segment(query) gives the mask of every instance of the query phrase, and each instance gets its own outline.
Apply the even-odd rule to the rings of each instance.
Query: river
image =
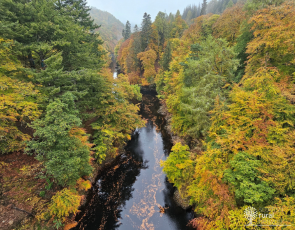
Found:
[[[156,96],[155,92],[146,90],[142,92],[143,96],[140,113],[146,121],[146,126],[135,131],[132,136],[125,149],[126,153],[118,157],[109,168],[104,169],[98,176],[96,184],[93,187],[85,209],[78,215],[79,223],[75,229],[96,230],[111,230],[115,229],[122,230],[185,230],[192,229],[186,226],[189,220],[193,218],[193,213],[191,210],[187,211],[178,206],[173,199],[174,188],[168,181],[160,165],[160,161],[166,159],[171,149],[172,145],[170,137],[165,128],[165,121],[164,116],[156,112],[159,108],[159,101]],[[165,207],[165,212],[161,213],[159,207]]]

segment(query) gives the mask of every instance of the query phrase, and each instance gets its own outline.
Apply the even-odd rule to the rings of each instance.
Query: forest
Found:
[[[294,115],[295,92],[294,87],[295,65],[295,2],[279,0],[273,1],[261,0],[235,1],[214,0],[208,3],[204,0],[200,6],[191,5],[186,7],[182,15],[179,10],[176,14],[159,12],[153,23],[149,14],[144,14],[141,27],[135,26],[134,32],[122,39],[115,49],[121,72],[127,75],[130,83],[156,87],[160,99],[172,116],[171,130],[186,141],[187,145],[179,143],[174,145],[168,159],[161,163],[168,178],[178,189],[183,198],[188,198],[197,216],[189,224],[197,229],[253,229],[247,226],[249,220],[258,229],[294,229],[295,219],[295,176]],[[255,210],[264,210],[273,218],[245,218],[246,213]],[[125,31],[130,27],[126,24]]]
[[[0,185],[1,214],[5,212],[2,207],[10,205],[11,209],[17,209],[34,216],[33,222],[23,223],[22,229],[52,229],[53,225],[57,229],[63,226],[68,229],[74,226],[70,217],[77,213],[81,201],[86,198],[83,194],[92,186],[88,179],[95,172],[98,165],[107,158],[115,157],[136,127],[140,127],[144,124],[137,112],[139,107],[129,101],[136,99],[140,100],[139,86],[129,84],[126,78],[114,79],[111,71],[108,67],[110,63],[110,55],[103,46],[103,41],[95,31],[98,27],[89,16],[90,9],[84,0],[67,0],[63,1],[49,0],[28,1],[24,0],[1,0],[0,5],[0,152],[2,156],[0,163]],[[1,228],[13,227],[13,220],[7,220],[13,212],[7,209]]]
[[[89,11],[91,19],[93,19],[94,23],[100,26],[99,28],[94,31],[98,32],[102,40],[104,41],[103,46],[108,51],[113,54],[115,46],[122,37],[122,31],[124,28],[124,24],[117,19],[111,14],[109,12],[100,10],[95,8],[96,7],[92,7],[90,11]]]
[[[143,15],[142,23],[131,28],[129,21],[124,26],[110,14],[88,6],[86,0],[0,0],[0,212],[5,214],[5,219],[0,219],[3,229],[30,229],[71,229],[78,224],[73,220],[92,185],[91,179],[104,162],[119,155],[134,130],[144,126],[145,122],[138,113],[141,98],[140,87],[149,87],[156,90],[161,103],[172,117],[171,125],[173,133],[183,139],[186,144],[176,143],[167,159],[161,165],[170,182],[175,186],[183,199],[188,199],[196,216],[187,224],[196,229],[206,230],[217,229],[294,229],[295,221],[295,106],[295,44],[295,2],[291,0],[205,0],[199,5],[189,5],[181,12],[167,14],[160,11],[153,22],[148,12]],[[13,217],[13,209],[31,217],[19,223],[8,220]],[[115,56],[120,74],[114,79],[110,68],[112,52]]]

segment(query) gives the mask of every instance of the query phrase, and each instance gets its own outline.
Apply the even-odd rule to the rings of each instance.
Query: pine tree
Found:
[[[150,15],[146,13],[144,13],[143,19],[141,27],[141,45],[142,51],[146,51],[145,50],[147,47],[151,36],[152,30],[151,26],[152,24]]]
[[[193,17],[192,11],[190,10],[189,10],[185,19],[188,24]]]
[[[174,15],[171,13],[170,13],[167,19],[169,23],[172,23],[174,21],[175,17],[175,15]]]
[[[68,15],[73,18],[76,23],[87,29],[92,31],[100,27],[94,24],[94,20],[91,19],[89,12],[91,10],[89,6],[87,6],[87,1],[85,0],[60,0],[56,2],[56,9],[63,12],[63,14]]]
[[[127,21],[125,27],[125,29],[123,29],[122,34],[122,35],[126,41],[130,36],[131,34],[131,25],[129,21]]]
[[[36,160],[43,161],[48,174],[52,175],[57,180],[59,184],[63,185],[74,184],[76,180],[85,175],[89,175],[92,170],[91,166],[89,165],[90,157],[90,146],[83,142],[75,135],[76,131],[73,132],[73,129],[79,127],[81,124],[81,120],[77,117],[78,111],[75,107],[74,97],[71,93],[67,92],[60,98],[49,104],[46,109],[46,113],[44,117],[33,122],[32,126],[36,131],[34,134],[35,140],[29,141],[27,144],[28,146],[26,150],[27,153],[33,151],[37,154]],[[82,136],[85,136],[86,134],[82,132]]]
[[[133,46],[132,44],[133,50],[133,54],[134,54],[133,56],[134,64],[138,69],[139,71],[141,68],[141,63],[138,57],[137,58],[137,54],[141,52],[142,48],[141,47],[141,38],[139,29],[137,25],[136,24],[134,28],[133,39]]]
[[[195,137],[201,136],[205,136],[210,126],[210,122],[209,111],[213,108],[214,102],[217,96],[222,100],[226,100],[226,92],[222,87],[227,83],[232,83],[234,76],[234,70],[236,70],[238,65],[238,60],[235,58],[236,54],[232,48],[227,47],[227,42],[223,39],[219,39],[215,40],[212,36],[210,36],[197,47],[193,46],[192,48],[197,54],[187,61],[187,64],[184,69],[184,86],[182,90],[181,100],[179,114],[179,119],[184,118],[185,122],[179,124],[187,133]]]
[[[166,47],[165,48],[162,60],[161,59],[161,64],[163,68],[164,71],[168,70],[169,68],[170,61],[172,60],[172,52],[171,43],[169,40],[168,43]]]
[[[45,60],[58,51],[62,51],[64,69],[68,71],[86,68],[101,68],[105,61],[100,57],[105,53],[101,50],[97,50],[97,46],[103,43],[97,36],[87,32],[90,27],[86,28],[79,23],[84,19],[79,17],[76,23],[75,18],[78,11],[72,10],[70,6],[60,7],[53,1],[40,0],[36,1],[28,1],[4,0],[0,2],[0,36],[17,41],[21,45],[17,46],[25,66],[29,66],[40,69],[41,60]]]
[[[226,8],[230,8],[233,7],[234,4],[232,0],[230,0],[227,5]]]
[[[179,10],[178,9],[175,15],[175,18],[179,17],[180,15],[181,17],[181,14]]]
[[[201,11],[200,15],[206,15],[207,5],[207,0],[203,0]]]
[[[158,35],[158,46],[161,46],[163,48],[165,40],[168,36],[168,27],[165,13],[161,12],[159,12],[155,19],[154,24],[156,27],[156,28]]]

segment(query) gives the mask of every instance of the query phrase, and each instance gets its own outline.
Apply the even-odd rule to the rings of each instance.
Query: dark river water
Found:
[[[78,226],[74,229],[97,230],[111,230],[115,229],[122,230],[185,230],[192,229],[186,226],[189,220],[193,218],[193,212],[184,210],[178,206],[173,199],[174,187],[168,182],[160,164],[160,160],[165,160],[169,153],[172,146],[170,138],[164,127],[165,123],[164,116],[156,112],[159,108],[159,102],[153,91],[144,91],[140,113],[143,118],[147,120],[146,126],[134,132],[131,139],[126,146],[126,153],[118,157],[109,168],[104,169],[98,176],[96,184],[93,189],[85,209],[81,213],[78,217],[80,220]],[[160,206],[166,208],[164,213],[160,213]]]

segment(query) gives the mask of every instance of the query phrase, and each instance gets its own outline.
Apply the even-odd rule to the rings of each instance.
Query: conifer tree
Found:
[[[169,23],[172,23],[174,21],[175,17],[172,13],[170,13],[167,19]]]
[[[146,13],[144,13],[144,14],[141,27],[141,47],[143,52],[147,47],[151,36],[152,30],[151,26],[152,24],[150,15]]]
[[[141,51],[142,50],[141,45],[141,38],[139,29],[137,25],[134,26],[133,41],[132,47],[133,49],[133,55],[134,53],[133,58],[135,67],[138,67],[136,68],[141,69],[141,65],[140,61],[137,56]]]
[[[226,8],[230,8],[233,7],[234,4],[232,0],[230,0],[227,5]]]
[[[169,40],[168,43],[166,47],[165,48],[162,60],[161,59],[161,64],[163,68],[164,72],[165,71],[169,69],[169,65],[172,58],[172,52],[171,43]]]
[[[139,32],[139,28],[138,28],[137,24],[135,24],[134,29],[134,33],[135,33]]]
[[[236,54],[232,48],[227,47],[227,42],[223,39],[214,40],[213,36],[210,36],[197,47],[192,47],[198,55],[193,55],[192,58],[187,61],[188,65],[185,65],[184,87],[182,88],[182,92],[179,115],[180,117],[184,118],[185,122],[181,124],[189,134],[195,137],[205,135],[210,126],[210,121],[209,112],[214,104],[215,99],[217,96],[224,100],[226,99],[226,93],[224,88],[221,88],[227,83],[232,83],[234,76],[234,72],[237,68],[239,60],[235,59]]]
[[[206,15],[207,5],[207,0],[203,0],[201,11],[200,15]]]
[[[57,10],[61,11],[66,15],[73,17],[74,21],[78,24],[87,29],[92,31],[95,29],[99,28],[98,26],[94,24],[94,20],[92,20],[89,14],[90,9],[91,10],[89,6],[87,6],[87,1],[85,0],[61,0],[57,1],[56,6]]]
[[[189,10],[185,19],[188,24],[193,17],[192,11],[190,10]]]
[[[125,27],[125,29],[123,29],[122,34],[122,35],[126,41],[130,36],[131,34],[131,25],[129,21],[127,21]]]
[[[158,35],[158,46],[161,46],[163,48],[165,40],[168,36],[168,27],[166,18],[166,14],[162,12],[159,12],[155,19],[154,24],[156,27],[156,28]]]
[[[181,11],[177,10],[175,17],[176,18],[180,16],[181,16],[180,12]]]
[[[83,18],[75,20],[77,11],[71,11],[70,5],[65,7],[61,6],[58,10],[58,4],[54,1],[39,0],[37,1],[28,1],[4,0],[0,2],[0,36],[9,39],[13,39],[18,42],[19,46],[15,47],[19,49],[21,58],[25,62],[25,66],[29,66],[29,62],[35,62],[34,67],[40,68],[41,61],[46,59],[58,51],[62,51],[64,69],[68,71],[86,68],[100,68],[104,63],[101,57],[105,52],[97,49],[98,45],[102,44],[102,41],[98,39],[96,35],[86,32],[87,28],[79,24]]]
[[[77,116],[79,111],[75,108],[74,95],[68,92],[60,98],[49,104],[46,109],[46,113],[44,117],[33,122],[32,126],[36,131],[34,134],[35,139],[27,143],[28,146],[26,150],[27,152],[34,151],[37,155],[36,160],[43,161],[48,174],[52,175],[57,180],[59,184],[64,185],[72,184],[76,182],[76,180],[85,175],[89,175],[91,173],[92,169],[89,163],[90,159],[90,146],[83,142],[78,138],[76,137],[74,129],[81,125],[81,121]],[[82,136],[85,136],[86,134],[82,132]]]

